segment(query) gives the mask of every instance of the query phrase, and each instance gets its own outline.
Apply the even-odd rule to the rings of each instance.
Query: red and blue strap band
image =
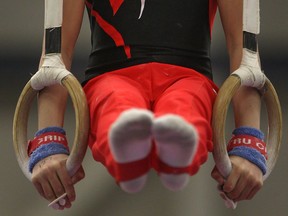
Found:
[[[48,131],[46,130],[45,132],[43,131],[40,132],[38,136],[37,134],[34,139],[29,141],[28,148],[27,150],[29,158],[33,151],[42,145],[48,144],[51,143],[56,143],[61,144],[67,147],[68,149],[68,145],[67,140],[65,135],[65,131],[64,133],[59,131],[60,132]]]
[[[253,136],[247,135],[236,135],[232,137],[228,144],[227,148],[228,152],[235,148],[235,147],[239,147],[241,146],[251,148],[256,150],[260,152],[266,159],[268,158],[266,144],[261,140]]]
[[[239,127],[233,131],[233,136],[229,142],[227,148],[229,157],[230,156],[235,155],[246,159],[257,166],[262,171],[263,175],[266,173],[267,169],[266,160],[268,159],[266,145],[264,141],[264,134],[259,130],[255,128],[247,127]]]
[[[48,127],[38,131],[35,135],[35,137],[33,140],[29,142],[27,151],[30,158],[29,161],[29,170],[32,174],[32,171],[34,167],[38,162],[47,157],[52,155],[59,154],[64,154],[69,155],[69,149],[66,137],[66,134],[63,128],[57,127]]]

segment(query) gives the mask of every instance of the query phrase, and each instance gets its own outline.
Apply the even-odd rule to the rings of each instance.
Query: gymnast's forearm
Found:
[[[64,117],[66,106],[67,96],[67,92],[65,88],[60,85],[52,85],[54,86],[47,87],[39,92],[38,101],[38,128],[41,129],[52,126],[63,127]]]
[[[237,128],[241,126],[247,126],[255,128],[260,129],[260,121],[261,101],[259,92],[255,89],[250,87],[243,87],[239,89],[239,90],[235,95],[233,99],[233,106],[235,122],[235,127]]]
[[[71,67],[74,49],[81,27],[83,17],[84,7],[84,1],[80,0],[63,0],[63,18],[61,32],[61,57],[66,69],[70,71]],[[56,126],[61,127],[63,126],[65,109],[66,109],[67,94],[67,90],[60,85],[55,85],[44,88],[39,94],[38,101],[38,125],[39,129],[51,126]],[[40,65],[41,67],[43,57],[45,56],[45,44],[43,41],[43,50],[42,57],[40,61]],[[45,40],[45,33],[44,35],[44,42]]]
[[[221,19],[225,34],[227,48],[229,56],[230,66],[230,71],[231,73],[238,69],[241,63],[243,51],[243,8],[243,0],[238,0],[232,1],[218,0],[219,7]],[[260,108],[261,104],[260,100],[260,96],[256,89],[248,87],[241,87],[238,91],[234,96],[232,101],[235,120],[235,127],[246,126],[254,127],[259,129],[260,125]]]

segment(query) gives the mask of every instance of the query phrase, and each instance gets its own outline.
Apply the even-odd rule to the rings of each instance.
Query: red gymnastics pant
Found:
[[[102,163],[117,182],[130,180],[140,176],[148,172],[150,168],[154,168],[157,172],[168,173],[181,173],[185,172],[194,175],[200,167],[208,158],[208,152],[213,150],[211,122],[213,105],[216,95],[217,87],[207,78],[194,70],[178,66],[158,63],[148,63],[117,70],[103,74],[92,79],[83,87],[87,97],[90,113],[90,123],[89,146],[91,148],[94,159]],[[114,160],[108,145],[108,132],[111,125],[123,111],[132,108],[146,109],[153,112],[155,118],[167,114],[175,114],[180,116],[192,124],[197,129],[199,136],[199,145],[195,156],[190,166],[182,168],[177,168],[171,167],[159,160],[156,153],[155,145],[153,145],[152,150],[148,157],[138,161],[119,164]]]

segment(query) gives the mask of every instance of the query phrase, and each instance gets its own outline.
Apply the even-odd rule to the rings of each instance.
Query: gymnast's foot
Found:
[[[124,111],[119,117],[112,125],[109,134],[109,143],[112,154],[116,162],[121,163],[126,163],[138,161],[147,157],[151,150],[151,131],[153,119],[153,115],[150,111],[142,109],[129,109],[131,110]],[[144,186],[146,182],[147,177],[147,173],[137,178],[127,181],[119,182],[121,189],[129,193],[135,193],[140,191]]]
[[[154,137],[158,156],[161,161],[168,165],[172,167],[179,168],[183,168],[189,166],[192,162],[197,148],[198,142],[198,133],[194,127],[179,116],[170,114],[158,118],[154,121],[152,129],[152,133]],[[173,191],[177,191],[183,189],[188,183],[190,177],[188,173],[181,173],[177,174],[163,173],[160,172],[159,175],[162,182],[165,187]]]

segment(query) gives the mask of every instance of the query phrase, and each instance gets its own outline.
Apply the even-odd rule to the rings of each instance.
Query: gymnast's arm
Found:
[[[257,192],[259,191],[263,184],[262,176],[263,177],[261,170],[258,167],[247,160],[236,156],[231,156],[232,168],[231,173],[225,182],[215,167],[212,173],[212,177],[221,185],[223,185],[223,189],[229,198],[235,201],[246,200],[252,199]],[[218,0],[218,4],[222,23],[225,34],[228,53],[230,61],[230,71],[232,72],[239,68],[242,59],[243,37],[243,28],[242,30],[243,22],[243,0]],[[259,129],[260,127],[260,110],[261,106],[260,95],[254,88],[246,87],[241,87],[232,100],[235,122],[235,127],[246,126],[253,127]]]
[[[72,178],[68,175],[65,164],[66,164],[67,155],[58,154],[51,156],[45,158],[36,164],[32,172],[32,181],[40,195],[50,201],[55,199],[66,192],[68,199],[65,206],[67,208],[71,206],[71,202],[75,200],[74,184],[84,178],[84,173],[82,167]],[[61,48],[61,53],[63,61],[67,69],[70,70],[73,55],[73,51],[81,28],[84,10],[84,0],[63,0],[63,14]],[[48,87],[40,91],[38,98],[38,127],[41,129],[52,126],[63,127],[64,115],[66,107],[67,91],[60,85],[56,85]]]

